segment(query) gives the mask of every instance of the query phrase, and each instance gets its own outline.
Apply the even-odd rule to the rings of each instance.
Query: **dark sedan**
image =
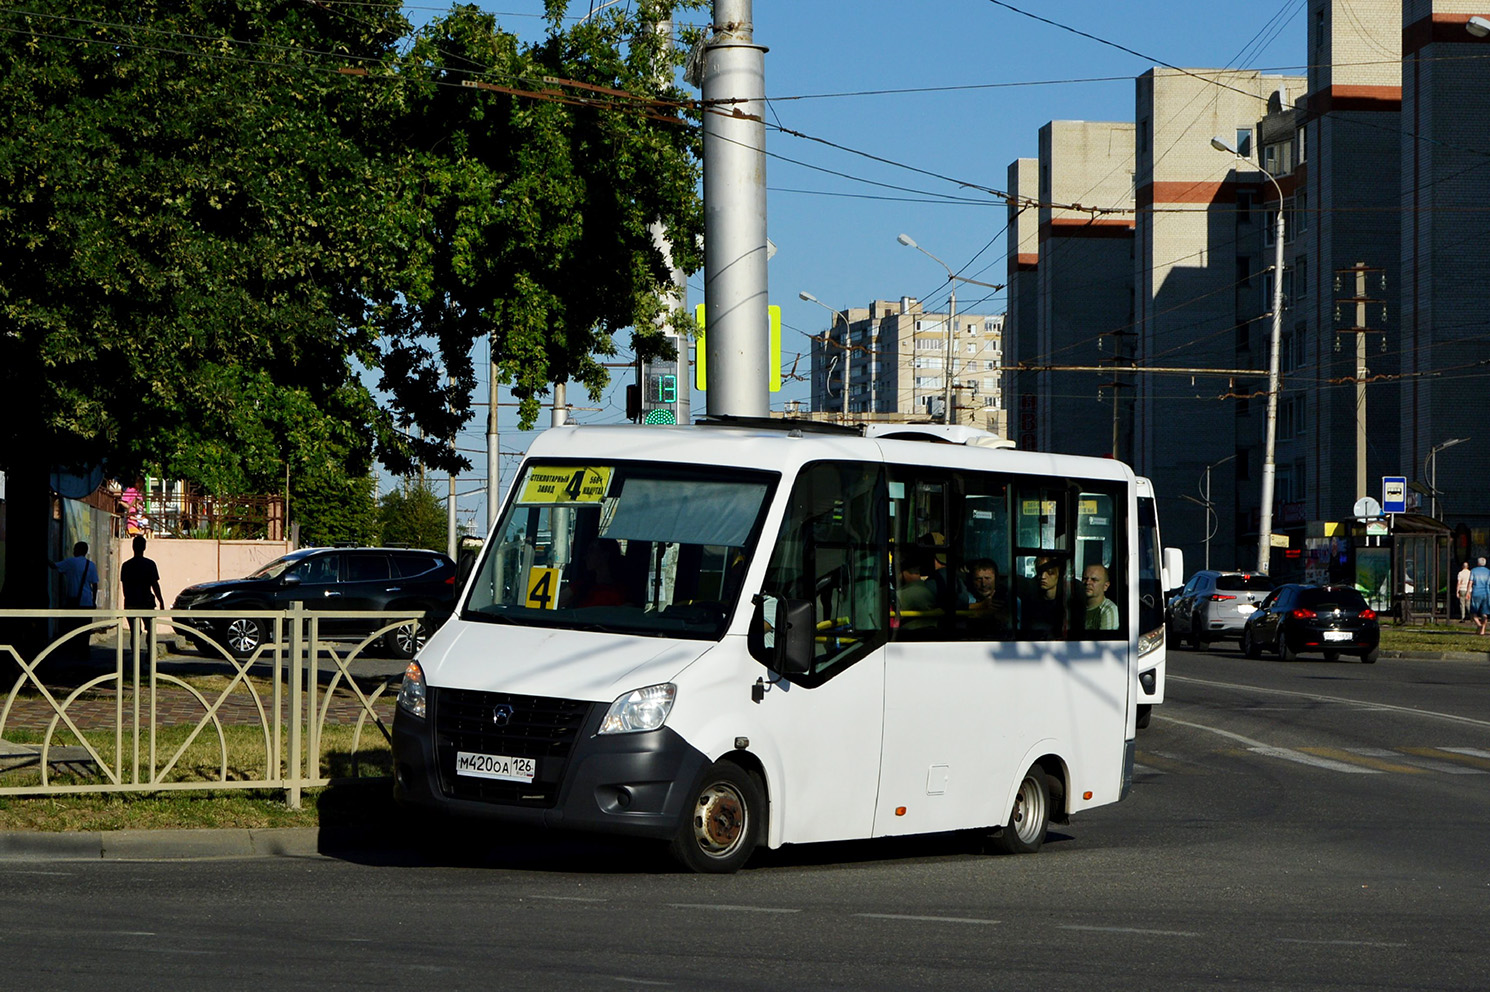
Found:
[[[1293,661],[1303,652],[1321,652],[1326,660],[1333,661],[1345,653],[1357,655],[1363,663],[1373,663],[1379,658],[1380,628],[1376,612],[1369,607],[1359,591],[1351,586],[1286,584],[1273,591],[1247,620],[1242,635],[1242,650],[1248,657],[1258,658],[1264,649],[1276,652],[1283,661]]]

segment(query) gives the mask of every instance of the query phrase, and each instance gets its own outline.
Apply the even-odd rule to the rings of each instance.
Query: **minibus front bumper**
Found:
[[[655,731],[600,735],[597,729],[607,707],[596,704],[591,708],[565,757],[539,757],[533,783],[494,783],[455,773],[456,743],[436,729],[435,720],[418,718],[399,708],[393,725],[394,794],[398,802],[448,813],[530,826],[611,833],[665,839],[674,835],[686,814],[694,782],[712,762],[667,726]],[[440,704],[432,697],[431,712]]]

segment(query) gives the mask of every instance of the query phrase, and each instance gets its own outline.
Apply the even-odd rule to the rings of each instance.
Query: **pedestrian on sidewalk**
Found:
[[[1459,604],[1461,621],[1469,623],[1472,575],[1468,562],[1463,562],[1461,571],[1457,574],[1456,591]]]
[[[1486,568],[1486,557],[1478,557],[1477,567],[1471,570],[1471,612],[1480,636],[1485,636],[1487,623],[1490,622],[1490,568]]]
[[[96,609],[99,578],[96,566],[88,557],[89,545],[85,542],[79,541],[74,545],[72,557],[50,563],[52,568],[58,572],[62,581],[62,609]],[[79,637],[69,647],[69,654],[78,659],[86,660],[88,653],[88,639]],[[87,622],[73,618],[58,621],[58,635],[62,636]]]
[[[159,573],[155,562],[145,556],[146,538],[142,535],[136,535],[132,541],[133,557],[120,566],[120,579],[123,595],[123,607],[127,610],[166,609],[159,583]],[[133,652],[137,625],[146,622],[141,620],[130,620],[131,648]]]

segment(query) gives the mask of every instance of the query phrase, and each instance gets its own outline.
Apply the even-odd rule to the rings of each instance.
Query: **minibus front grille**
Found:
[[[594,705],[585,701],[447,688],[431,689],[441,786],[445,794],[454,798],[549,809],[556,804],[568,759]],[[506,781],[455,774],[456,753],[464,751],[477,754],[536,759],[536,774],[532,783]]]

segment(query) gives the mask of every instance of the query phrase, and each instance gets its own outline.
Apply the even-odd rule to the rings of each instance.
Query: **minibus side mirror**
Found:
[[[762,593],[753,598],[754,607],[747,639],[749,652],[754,659],[782,674],[803,674],[810,671],[815,635],[815,611],[811,601],[786,599]]]

